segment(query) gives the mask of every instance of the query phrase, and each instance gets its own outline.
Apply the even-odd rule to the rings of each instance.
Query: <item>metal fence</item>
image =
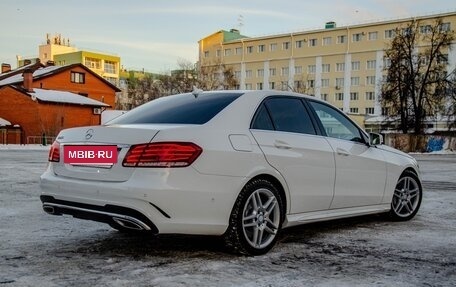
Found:
[[[48,145],[53,143],[55,139],[55,137],[47,136],[27,136],[27,144],[37,144]]]

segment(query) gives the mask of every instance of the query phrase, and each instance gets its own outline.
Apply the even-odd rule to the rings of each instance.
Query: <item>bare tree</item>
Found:
[[[238,86],[238,82],[234,74],[233,68],[224,64],[220,61],[215,62],[215,63],[203,66],[200,67],[199,72],[198,87],[204,90],[217,90],[226,89],[224,90],[234,89]]]
[[[450,31],[448,26],[439,19],[430,25],[415,20],[402,28],[395,29],[395,36],[390,44],[389,48],[385,51],[386,57],[390,63],[387,67],[387,77],[382,86],[382,94],[381,99],[383,107],[388,107],[392,113],[400,116],[400,128],[404,134],[412,130],[416,134],[421,134],[423,130],[423,122],[426,117],[436,115],[442,108],[448,99],[445,87],[448,87],[449,76],[447,72],[448,52],[455,37],[454,31]]]

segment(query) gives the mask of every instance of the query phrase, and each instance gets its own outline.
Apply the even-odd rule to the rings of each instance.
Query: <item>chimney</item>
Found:
[[[34,92],[33,89],[32,85],[33,81],[33,70],[31,69],[25,69],[23,75],[23,85],[24,89],[28,92]]]
[[[2,63],[1,66],[1,73],[5,73],[10,71],[11,69],[11,65],[6,63]]]

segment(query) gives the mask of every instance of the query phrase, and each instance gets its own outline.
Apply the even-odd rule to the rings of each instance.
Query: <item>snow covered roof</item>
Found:
[[[32,98],[37,97],[35,98],[41,101],[48,102],[64,103],[73,104],[85,105],[101,107],[110,107],[106,104],[74,93],[64,91],[50,90],[41,89],[35,88],[33,93],[31,92],[26,93],[32,97]]]
[[[0,118],[0,126],[5,126],[10,125],[12,124],[8,121],[2,118]]]
[[[0,86],[17,83],[21,83],[23,82],[23,78],[22,73],[20,74],[16,74],[10,77],[0,80]],[[34,71],[33,76],[34,78],[37,77],[45,75],[63,67],[59,66],[46,66],[48,67],[43,67],[38,69]]]

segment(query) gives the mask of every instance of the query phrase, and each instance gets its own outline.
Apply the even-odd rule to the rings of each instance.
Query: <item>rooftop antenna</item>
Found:
[[[244,25],[244,18],[242,14],[240,14],[237,19],[238,25],[238,30],[242,31],[241,30]]]

